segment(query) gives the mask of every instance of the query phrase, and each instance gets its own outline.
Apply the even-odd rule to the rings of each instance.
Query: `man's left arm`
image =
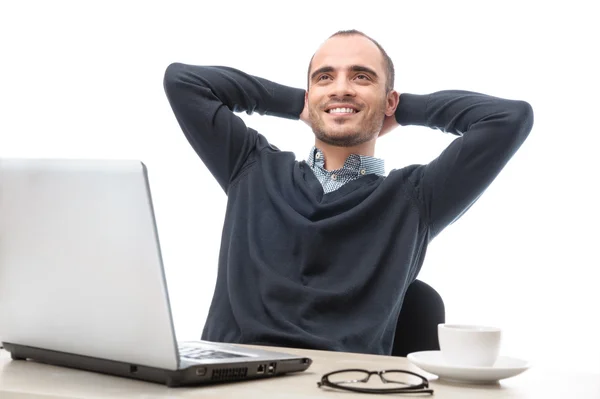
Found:
[[[395,115],[395,121],[401,125],[421,125],[459,136],[433,161],[414,170],[409,179],[415,186],[418,196],[431,229],[430,239],[457,219],[473,204],[496,177],[525,140],[533,127],[533,109],[527,102],[499,98],[473,92],[448,90],[434,93],[428,95],[402,94]]]

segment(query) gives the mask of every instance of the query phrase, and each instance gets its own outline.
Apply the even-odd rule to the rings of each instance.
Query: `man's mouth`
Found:
[[[346,108],[339,107],[337,108],[332,108],[324,111],[326,112],[333,115],[341,115],[354,114],[359,112],[359,111],[352,108],[344,107]]]

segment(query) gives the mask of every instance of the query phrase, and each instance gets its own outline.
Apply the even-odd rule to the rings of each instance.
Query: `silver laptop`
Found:
[[[173,386],[268,377],[307,370],[312,359],[277,352],[245,348],[241,346],[203,341],[180,343],[176,342],[146,168],[141,161],[117,160],[0,159],[0,341],[14,359],[25,359],[162,383]]]

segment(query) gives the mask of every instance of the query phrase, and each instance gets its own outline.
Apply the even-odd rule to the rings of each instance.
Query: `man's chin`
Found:
[[[322,132],[314,131],[315,135],[317,139],[329,145],[341,147],[350,147],[358,145],[363,143],[367,141],[360,133],[354,132],[332,131],[320,131]]]

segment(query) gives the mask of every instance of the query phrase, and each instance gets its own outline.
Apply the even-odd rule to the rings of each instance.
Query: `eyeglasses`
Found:
[[[361,369],[345,369],[328,373],[322,376],[321,381],[317,382],[318,388],[327,387],[361,393],[379,393],[383,394],[392,393],[423,394],[433,394],[433,389],[429,389],[429,384],[426,378],[413,372],[402,370],[394,370],[372,371]],[[357,384],[367,383],[372,375],[378,375],[383,384],[396,384],[387,388],[357,386]]]

